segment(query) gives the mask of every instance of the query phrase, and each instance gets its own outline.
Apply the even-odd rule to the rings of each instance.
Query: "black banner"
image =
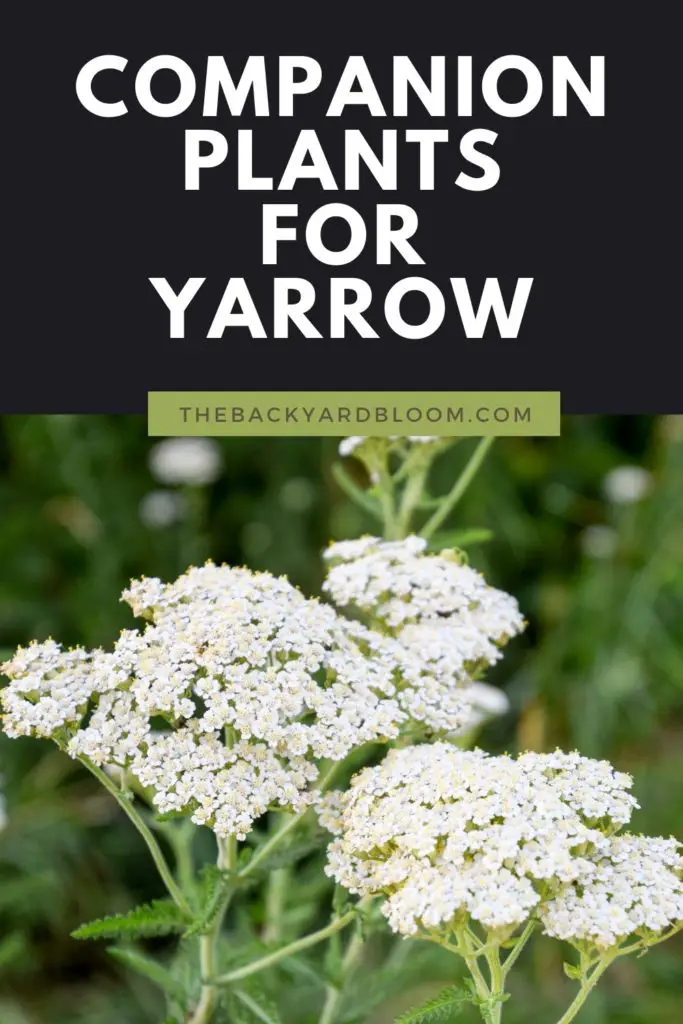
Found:
[[[647,28],[620,13],[618,26],[598,17],[545,27],[535,20],[506,26],[491,13],[455,30],[458,12],[423,13],[388,17],[383,35],[334,7],[304,23],[290,13],[188,5],[179,18],[165,5],[64,5],[18,9],[6,34],[5,223],[4,371],[0,383],[0,412],[143,412],[150,389],[284,390],[560,390],[565,413],[683,412],[680,384],[673,371],[678,330],[672,215],[676,172],[672,66],[647,44]],[[187,305],[173,326],[167,300],[187,286]],[[354,258],[337,266],[318,257],[348,248]],[[600,58],[604,58],[604,116],[599,112]],[[480,303],[487,297],[503,306],[484,318]],[[310,328],[284,309],[297,300]],[[407,242],[392,246],[388,233],[403,226]],[[274,260],[264,264],[264,217]],[[365,327],[344,312],[355,300]],[[244,186],[255,178],[272,180],[272,188]],[[439,58],[443,58],[443,109],[440,113]],[[97,56],[111,59],[81,72]],[[365,59],[349,71],[353,54]]]

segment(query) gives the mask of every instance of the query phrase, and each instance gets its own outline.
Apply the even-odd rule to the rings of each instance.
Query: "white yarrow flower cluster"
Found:
[[[412,444],[425,444],[433,442],[438,442],[443,439],[439,436],[409,436],[405,437],[398,435],[392,435],[385,438],[372,438],[365,436],[352,436],[344,438],[339,445],[339,454],[343,457],[347,457],[352,455],[358,451],[366,442],[382,440],[392,443],[396,441],[403,440]]]
[[[554,898],[540,906],[539,915],[546,933],[559,939],[588,941],[602,949],[616,946],[631,935],[655,936],[683,922],[683,861],[678,840],[626,834],[612,837],[607,847],[595,860],[593,875],[578,885],[565,886]]]
[[[513,596],[489,586],[481,574],[461,561],[457,552],[443,551],[437,554],[426,554],[426,540],[415,535],[399,541],[386,541],[371,537],[332,544],[324,554],[330,566],[323,588],[339,608],[353,608],[368,614],[412,651],[442,680],[470,679],[472,675],[499,660],[502,645],[523,630],[525,623]]]
[[[393,930],[405,935],[434,931],[446,935],[468,916],[487,929],[516,929],[533,915],[541,918],[548,933],[567,938],[591,937],[596,942],[609,938],[614,916],[609,893],[631,912],[625,935],[642,922],[659,928],[681,916],[681,884],[673,874],[675,847],[662,840],[640,840],[612,835],[629,821],[636,802],[629,792],[631,776],[615,771],[609,763],[560,752],[497,757],[438,743],[391,751],[379,766],[360,771],[346,793],[331,794],[322,801],[321,822],[337,836],[329,848],[327,872],[354,894],[386,896],[383,910]],[[583,910],[573,927],[572,914],[576,907]],[[641,852],[635,861],[630,854],[635,848]]]
[[[45,738],[52,737],[61,730],[80,721],[93,693],[116,687],[116,680],[99,671],[104,655],[103,651],[87,651],[79,648],[66,651],[57,643],[51,639],[43,643],[33,643],[27,648],[19,648],[11,660],[0,666],[0,670],[12,680],[0,693],[3,711],[3,729],[11,737],[29,735]]]
[[[398,726],[409,719],[440,732],[447,732],[462,725],[470,709],[462,692],[455,689],[445,692],[434,672],[400,642],[340,615],[328,606],[304,597],[284,578],[277,579],[266,573],[253,573],[245,569],[230,569],[210,565],[192,570],[168,587],[156,580],[142,580],[133,585],[124,596],[136,614],[151,618],[160,625],[171,620],[180,631],[187,629],[188,605],[192,605],[199,599],[207,617],[215,626],[215,615],[222,613],[234,618],[239,600],[247,600],[247,610],[236,624],[241,642],[252,629],[252,604],[256,602],[265,627],[281,629],[286,645],[294,642],[292,657],[298,659],[312,647],[315,651],[311,672],[320,670],[316,660],[322,648],[330,651],[325,666],[336,683],[359,687],[366,684],[393,698],[391,712]],[[345,745],[347,750],[372,737],[364,737]],[[324,685],[327,695],[336,691],[328,679]],[[317,756],[334,757],[329,750]]]
[[[171,585],[154,578],[135,581],[123,596],[137,614],[151,621],[145,629],[124,631],[111,651],[64,650],[52,640],[20,650],[3,668],[13,681],[2,692],[5,731],[11,736],[32,735],[55,738],[73,757],[86,757],[97,765],[124,767],[147,788],[160,812],[183,812],[222,835],[244,836],[257,818],[272,806],[300,811],[310,802],[320,759],[342,760],[355,746],[398,736],[402,725],[416,720],[445,731],[460,726],[467,709],[457,692],[444,694],[439,684],[400,643],[338,615],[331,607],[306,598],[283,578],[210,564],[190,570]]]

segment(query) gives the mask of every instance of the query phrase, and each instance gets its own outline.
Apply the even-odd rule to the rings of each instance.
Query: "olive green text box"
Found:
[[[383,436],[400,435],[477,436],[555,436],[560,434],[560,393],[551,391],[508,392],[440,391],[411,392],[238,391],[165,391],[148,393],[148,431],[151,436]]]

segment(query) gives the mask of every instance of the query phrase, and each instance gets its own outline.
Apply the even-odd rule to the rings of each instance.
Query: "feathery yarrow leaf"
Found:
[[[455,985],[442,990],[439,994],[418,1007],[405,1012],[395,1019],[395,1024],[441,1024],[449,1019],[454,1015],[459,1014],[467,1003],[472,1003],[472,998],[470,992]]]
[[[177,906],[170,899],[153,901],[136,907],[124,914],[112,915],[83,924],[72,933],[72,938],[84,940],[108,940],[122,938],[146,938],[184,932],[187,923]]]

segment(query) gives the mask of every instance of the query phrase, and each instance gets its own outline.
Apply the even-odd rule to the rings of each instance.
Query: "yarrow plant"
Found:
[[[75,937],[125,941],[112,954],[162,987],[167,1000],[167,1024],[279,1021],[268,987],[278,969],[310,955],[306,971],[324,978],[319,1024],[366,1017],[349,1007],[349,979],[363,959],[367,935],[383,925],[401,937],[434,941],[462,957],[471,974],[471,988],[451,990],[404,1019],[422,1023],[469,998],[489,1024],[501,1021],[507,976],[533,931],[573,944],[579,960],[566,969],[580,984],[578,996],[561,1021],[568,1024],[612,960],[660,941],[680,927],[683,905],[678,843],[623,833],[635,806],[628,776],[572,752],[498,757],[465,748],[485,718],[507,711],[508,699],[480,678],[526,625],[516,601],[472,569],[461,547],[487,531],[465,531],[445,541],[440,532],[484,460],[491,440],[479,442],[448,494],[434,497],[429,489],[432,464],[455,440],[434,437],[346,438],[339,450],[366,474],[360,483],[339,464],[334,471],[341,486],[378,524],[377,534],[331,543],[325,552],[324,600],[306,597],[283,577],[210,563],[187,571],[171,584],[152,577],[134,580],[122,596],[142,625],[123,631],[110,650],[66,649],[52,639],[21,648],[2,668],[10,680],[0,693],[5,733],[49,739],[86,767],[114,798],[142,835],[169,897],[81,927]],[[244,913],[229,928],[233,903],[251,906],[257,886],[263,892],[261,930],[243,942]],[[301,859],[319,878],[307,908],[287,909]],[[160,963],[129,942],[174,933],[182,938],[172,958]],[[325,876],[337,882],[330,918],[313,931],[301,931],[329,898]],[[199,862],[198,830],[210,829],[216,846],[215,866]]]
[[[500,659],[502,646],[524,628],[524,621],[515,598],[488,585],[483,576],[462,562],[462,552],[448,551],[426,554],[427,541],[422,537],[412,535],[400,541],[386,541],[371,537],[333,544],[323,554],[331,566],[323,588],[339,607],[359,610],[369,615],[374,625],[394,636],[442,679],[470,679]]]
[[[578,997],[562,1021],[570,1021],[605,968],[620,955],[646,949],[683,927],[683,861],[676,840],[620,834],[637,803],[630,794],[631,778],[606,763],[564,753],[493,757],[479,750],[465,751],[440,743],[391,751],[381,765],[356,774],[348,791],[324,798],[321,819],[337,837],[329,848],[327,872],[352,893],[383,898],[382,910],[394,932],[434,941],[453,951],[466,962],[484,1021],[500,1021],[506,977],[534,929],[575,945],[580,962],[568,971],[582,983]],[[481,961],[489,967],[485,978]]]
[[[71,755],[96,766],[115,765],[125,770],[152,795],[152,802],[161,813],[188,813],[196,824],[209,826],[219,837],[244,839],[256,819],[273,807],[300,812],[310,803],[322,761],[338,762],[366,743],[396,739],[407,724],[444,732],[462,727],[468,709],[456,681],[447,688],[409,648],[302,595],[284,579],[210,564],[190,571],[169,586],[156,579],[135,580],[123,596],[136,614],[151,620],[145,629],[124,631],[111,651],[62,650],[53,640],[21,649],[3,668],[12,681],[3,691],[4,729],[10,736],[31,735],[53,738]]]

